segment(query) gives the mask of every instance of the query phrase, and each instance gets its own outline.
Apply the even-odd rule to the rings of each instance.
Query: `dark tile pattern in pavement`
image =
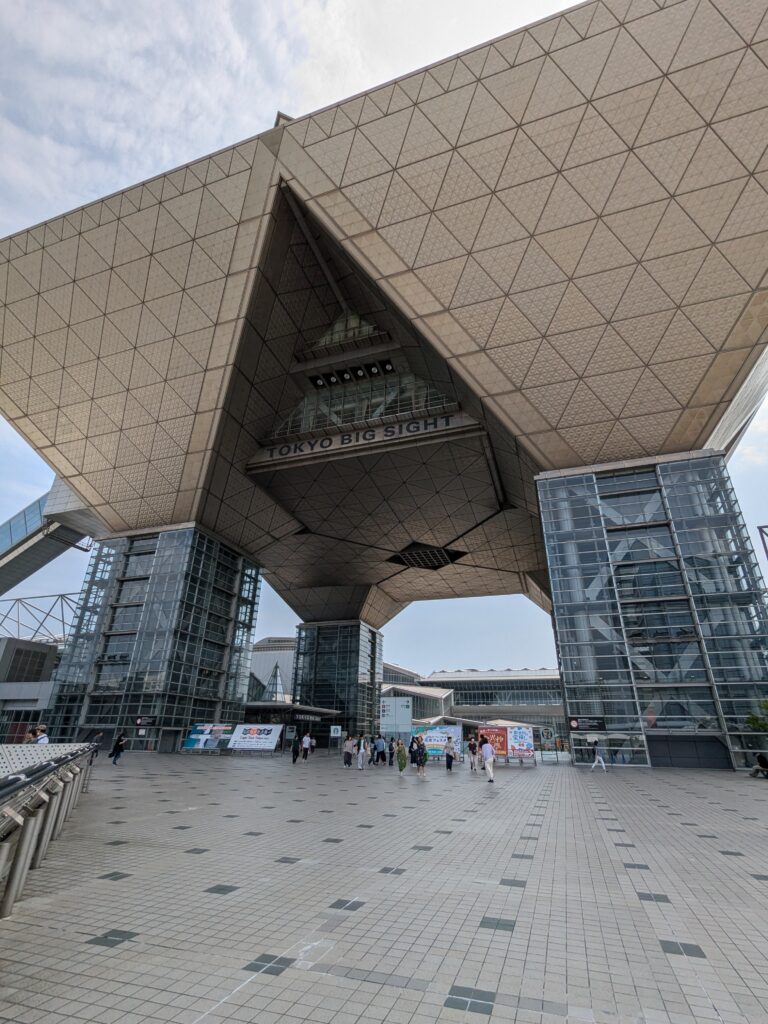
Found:
[[[768,1020],[768,888],[765,884],[766,788],[756,781],[726,773],[620,769],[596,775],[568,767],[500,768],[491,790],[460,765],[452,774],[429,769],[426,781],[378,767],[349,777],[335,760],[320,754],[310,766],[274,758],[127,755],[118,769],[98,763],[90,791],[40,869],[30,873],[26,896],[0,926],[1,1024],[216,1024],[257,1021],[265,1024],[417,1024],[490,1018],[517,1024],[752,1024]],[[305,820],[286,826],[284,806],[302,792]],[[124,821],[109,820],[117,788],[122,790]],[[704,820],[712,833],[696,834],[678,818]],[[168,823],[163,800],[169,800],[181,823]],[[628,841],[616,844],[608,827],[625,829]],[[328,838],[325,812],[333,812],[336,836]],[[441,841],[429,850],[415,849],[439,833]],[[202,796],[220,806],[214,821]],[[525,839],[534,825],[539,842]],[[255,793],[275,804],[258,805]]]

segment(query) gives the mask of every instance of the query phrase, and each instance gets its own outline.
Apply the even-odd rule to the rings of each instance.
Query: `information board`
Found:
[[[412,729],[412,735],[421,735],[430,756],[443,756],[445,745],[449,736],[453,737],[455,750],[457,755],[461,753],[462,729],[461,725],[443,725],[434,727],[424,726],[417,726]]]
[[[280,724],[255,724],[251,725],[238,725],[229,741],[229,749],[271,751],[275,749],[283,728]]]
[[[508,750],[508,757],[517,759],[531,759],[535,760],[535,753],[533,735],[533,728],[525,725],[519,725],[507,728],[508,736],[507,742]]]
[[[398,733],[410,733],[412,725],[412,697],[382,697],[380,701],[380,728],[383,735],[390,735]]]
[[[232,724],[220,723],[201,723],[193,726],[182,744],[182,750],[226,749],[236,727]]]

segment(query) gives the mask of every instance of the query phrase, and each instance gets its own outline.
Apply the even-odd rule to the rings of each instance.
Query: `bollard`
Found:
[[[6,918],[10,915],[15,902],[21,895],[29,866],[32,851],[42,817],[39,812],[35,810],[24,821],[19,839],[17,843],[12,864],[6,883],[2,901],[0,901],[0,919]]]

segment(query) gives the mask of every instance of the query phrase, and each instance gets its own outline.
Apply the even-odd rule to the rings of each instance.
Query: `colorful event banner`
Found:
[[[481,735],[485,735],[493,747],[495,752],[495,757],[505,758],[507,753],[508,729],[505,727],[482,727],[479,731]]]
[[[203,750],[226,749],[236,727],[232,724],[220,723],[203,723],[193,725],[181,748],[187,750]]]
[[[507,739],[508,757],[519,759],[535,759],[535,753],[533,735],[533,728],[525,725],[519,725],[512,727],[508,727],[507,731],[508,735]]]
[[[430,756],[443,756],[446,742],[449,736],[452,736],[457,753],[462,751],[462,729],[460,725],[443,725],[434,727],[424,726],[415,726],[412,730],[412,735],[421,735]]]
[[[229,749],[271,751],[275,749],[284,725],[266,724],[254,724],[252,725],[238,725],[229,741]]]

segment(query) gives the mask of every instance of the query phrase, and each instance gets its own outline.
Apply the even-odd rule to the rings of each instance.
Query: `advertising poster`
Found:
[[[229,741],[229,749],[271,751],[275,749],[283,728],[282,724],[253,724],[251,725],[238,725]]]
[[[182,750],[202,750],[225,749],[236,727],[232,724],[220,723],[203,723],[192,726],[188,735],[182,745]]]
[[[520,726],[508,727],[508,755],[511,758],[522,759],[535,759],[535,753],[533,735],[533,728],[529,726],[519,725]]]
[[[380,701],[380,728],[383,735],[391,735],[399,733],[410,733],[412,726],[412,697],[382,697]]]
[[[413,727],[412,735],[421,735],[430,757],[443,756],[445,744],[449,736],[452,736],[457,753],[461,751],[462,729],[461,725],[444,725],[435,727],[423,726]]]
[[[506,727],[484,727],[479,730],[480,734],[485,735],[493,747],[497,758],[506,758],[507,754],[507,749],[508,731]]]

